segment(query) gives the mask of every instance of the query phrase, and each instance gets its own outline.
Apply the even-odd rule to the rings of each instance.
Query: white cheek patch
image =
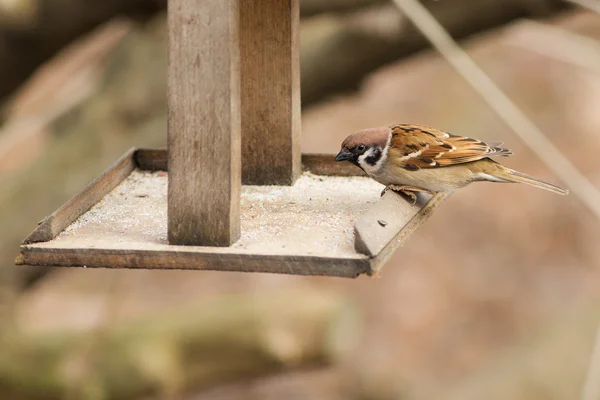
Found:
[[[369,157],[373,156],[375,152],[375,148],[370,148],[364,153],[358,157],[358,162],[361,167],[364,170],[368,173],[374,172],[378,169],[378,165],[381,160],[381,159],[374,165],[369,164],[366,160]]]
[[[378,146],[369,148],[365,153],[358,157],[358,162],[362,169],[369,175],[378,175],[381,171],[383,167],[387,162],[388,155],[388,151],[391,143],[392,134],[390,131],[386,145],[383,149]],[[370,157],[376,156],[377,152],[380,154],[379,158],[374,165],[368,163],[367,160]]]
[[[387,149],[382,149],[373,147],[373,148],[368,149],[365,153],[358,157],[358,162],[361,168],[369,175],[377,175],[385,163],[387,159]],[[379,153],[379,159],[373,165],[366,160],[370,157],[376,157]]]

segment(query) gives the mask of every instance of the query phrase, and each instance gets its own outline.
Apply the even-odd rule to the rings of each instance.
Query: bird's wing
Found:
[[[415,170],[423,168],[437,168],[475,161],[491,156],[511,156],[512,152],[501,147],[501,143],[496,143],[489,145],[479,140],[467,137],[454,135],[435,129],[419,125],[400,124],[391,126],[392,133],[389,159],[400,166],[409,170]]]

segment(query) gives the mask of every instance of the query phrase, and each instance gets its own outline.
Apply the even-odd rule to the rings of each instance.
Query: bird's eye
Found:
[[[361,144],[357,147],[357,151],[361,153],[363,153],[365,151],[366,147],[365,145]]]

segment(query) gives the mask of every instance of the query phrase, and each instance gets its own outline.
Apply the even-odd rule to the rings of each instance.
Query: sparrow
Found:
[[[503,143],[487,143],[468,137],[456,135],[422,125],[404,124],[398,124],[385,127],[365,129],[352,134],[344,140],[335,161],[348,161],[358,166],[370,177],[385,186],[382,196],[388,189],[407,195],[415,204],[418,191],[432,194],[439,192],[450,192],[476,181],[523,183],[566,196],[569,191],[552,184],[506,167],[490,157],[505,157],[513,155],[510,150],[502,147]]]

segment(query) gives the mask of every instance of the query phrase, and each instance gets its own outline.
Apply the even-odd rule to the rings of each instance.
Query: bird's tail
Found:
[[[526,174],[505,167],[502,168],[502,172],[496,176],[506,182],[521,183],[527,184],[535,187],[553,192],[559,194],[563,195],[567,195],[569,191],[558,186],[544,181]]]

